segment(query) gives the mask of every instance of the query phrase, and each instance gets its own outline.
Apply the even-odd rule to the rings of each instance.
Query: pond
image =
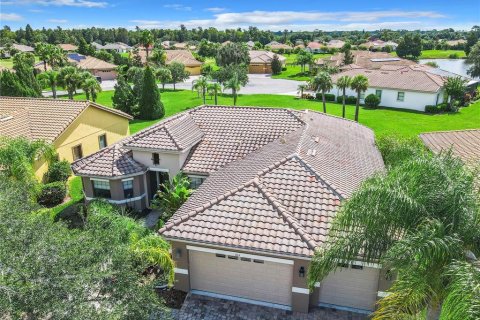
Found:
[[[440,68],[444,70],[468,77],[467,70],[469,69],[469,65],[467,64],[465,59],[421,59],[420,58],[419,63],[424,64],[428,62],[436,62],[439,67]]]

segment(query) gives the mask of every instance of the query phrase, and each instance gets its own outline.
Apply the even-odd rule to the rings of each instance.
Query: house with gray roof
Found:
[[[380,265],[349,261],[317,285],[313,293],[307,288],[306,275],[314,251],[325,245],[328,232],[342,202],[349,197],[364,180],[376,173],[384,170],[383,160],[376,146],[372,130],[355,122],[308,110],[302,111],[279,108],[209,106],[205,105],[181,113],[166,119],[94,154],[74,162],[72,168],[75,174],[82,177],[84,191],[87,201],[100,196],[113,203],[129,206],[139,210],[148,207],[160,184],[181,172],[188,176],[195,192],[157,233],[171,242],[176,276],[175,286],[178,290],[307,313],[310,306],[317,305],[368,313],[373,310],[377,299],[388,285]]]

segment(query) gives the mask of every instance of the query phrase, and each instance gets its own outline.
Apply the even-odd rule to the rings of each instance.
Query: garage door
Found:
[[[260,259],[255,259],[237,255],[218,254],[195,251],[189,251],[190,283],[192,289],[206,291],[226,295],[261,301],[285,305],[291,305],[292,285],[292,265],[267,261]]]
[[[354,266],[354,268],[350,267],[346,268],[339,268],[336,272],[329,275],[320,283],[320,294],[319,298],[320,303],[366,310],[373,310],[375,305],[378,287],[379,269],[358,266]]]

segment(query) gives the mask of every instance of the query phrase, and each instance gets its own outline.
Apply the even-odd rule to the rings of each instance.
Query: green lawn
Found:
[[[461,129],[480,128],[480,100],[468,107],[462,108],[458,113],[450,114],[431,115],[419,112],[385,108],[371,109],[361,108],[359,117],[361,123],[373,129],[377,135],[395,133],[405,136],[416,136],[420,133],[432,131]],[[293,96],[277,95],[258,94],[254,95],[239,95],[238,104],[244,106],[259,106],[282,107],[297,109],[310,109],[318,111],[322,111],[322,105],[320,101],[300,100]],[[161,98],[164,105],[167,117],[177,113],[202,104],[202,100],[192,91],[169,91],[161,93]],[[151,121],[135,120],[131,122],[130,129],[132,134],[155,123],[155,120]],[[99,94],[98,103],[108,106],[112,105],[111,98],[113,91],[106,91]],[[327,112],[337,116],[341,116],[341,105],[334,103],[327,103]],[[227,95],[221,95],[218,104],[229,105],[233,103],[233,98]],[[353,119],[354,114],[354,106],[347,106],[347,119]],[[85,99],[85,95],[77,95],[75,99]],[[213,100],[207,99],[207,104],[213,104]]]
[[[74,176],[69,180],[68,185],[68,189],[70,200],[53,208],[52,209],[52,216],[55,217],[63,210],[68,207],[78,202],[83,199],[83,190],[81,177],[77,176]]]
[[[0,66],[11,69],[12,67],[13,69],[13,60],[12,58],[9,58],[5,59],[0,59]]]
[[[307,81],[310,79],[310,75],[307,73],[305,74],[301,72],[301,67],[297,65],[294,65],[296,58],[297,54],[285,54],[286,60],[286,70],[281,73],[277,75],[273,75],[272,78],[279,79],[285,79],[301,81]],[[326,58],[331,56],[331,54],[314,54],[315,60],[321,58]],[[307,69],[308,71],[308,66]]]
[[[450,54],[451,55],[457,54],[457,58],[465,58],[466,56],[464,51],[462,50],[423,50],[421,55],[418,59],[446,59],[450,58]],[[395,52],[390,53],[394,56],[397,56]]]

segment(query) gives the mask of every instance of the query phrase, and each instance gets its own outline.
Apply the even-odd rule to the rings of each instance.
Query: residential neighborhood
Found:
[[[330,9],[301,0],[296,3],[219,3],[215,1],[166,3],[71,0],[62,2],[34,1],[2,3],[0,38],[0,267],[0,319],[116,319],[221,320],[225,319],[346,320],[368,319],[479,320],[480,281],[480,30],[475,0],[459,4],[439,3],[435,8],[412,1],[394,4],[343,2]]]

